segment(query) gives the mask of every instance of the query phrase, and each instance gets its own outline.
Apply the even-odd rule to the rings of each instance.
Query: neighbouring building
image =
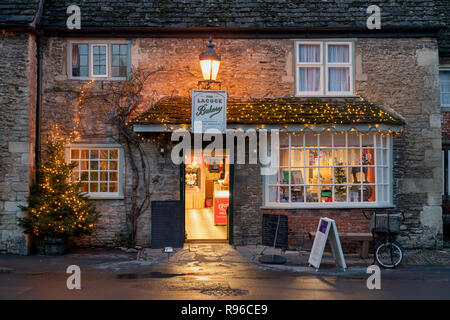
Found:
[[[133,119],[134,129],[141,136],[149,165],[152,201],[181,201],[183,212],[175,218],[183,220],[179,236],[188,241],[227,241],[236,245],[262,243],[263,214],[287,216],[288,245],[292,248],[309,247],[307,232],[315,230],[320,217],[325,216],[335,219],[340,232],[367,232],[370,228],[362,210],[374,208],[395,208],[405,212],[398,241],[406,248],[440,248],[444,245],[443,212],[447,213],[449,146],[450,80],[449,1],[371,1],[381,9],[381,29],[367,29],[368,3],[361,0],[292,2],[288,1],[65,1],[37,0],[26,2],[0,2],[0,151],[0,250],[27,255],[30,245],[15,222],[34,177],[35,164],[41,156],[41,147],[56,124],[66,135],[77,129],[81,138],[67,146],[67,161],[77,161],[77,178],[82,180],[82,190],[95,199],[101,215],[95,234],[77,241],[79,245],[112,246],[118,232],[126,232],[125,213],[129,204],[131,169],[122,146],[115,141],[110,129],[96,107],[79,109],[79,91],[88,85],[93,90],[124,81],[134,66],[147,71],[164,68],[150,77],[145,84],[140,110]],[[279,167],[273,175],[261,175],[262,164],[228,164],[226,156],[189,157],[187,164],[174,164],[171,160],[171,133],[178,128],[191,128],[192,90],[197,90],[202,79],[199,56],[205,49],[210,35],[221,58],[217,79],[227,95],[227,129],[231,131],[254,129],[280,129]],[[156,215],[150,208],[140,217],[137,240],[140,246],[151,246],[162,233],[171,234],[171,220],[164,225],[164,209]],[[68,5],[80,6],[81,29],[67,29]],[[227,207],[228,215],[223,219],[217,211]],[[205,229],[194,230],[199,220]],[[247,157],[254,151],[246,149]]]

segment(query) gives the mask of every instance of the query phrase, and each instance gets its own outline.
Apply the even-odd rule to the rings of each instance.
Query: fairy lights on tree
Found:
[[[21,206],[22,210],[27,213],[27,216],[18,219],[20,225],[24,228],[26,233],[31,235],[36,239],[53,238],[66,239],[73,236],[79,236],[91,234],[94,230],[95,223],[99,217],[99,213],[96,210],[94,203],[83,194],[79,192],[79,182],[74,182],[71,180],[72,174],[76,164],[70,164],[65,162],[65,145],[68,138],[62,138],[61,134],[57,131],[53,131],[51,137],[45,144],[46,150],[46,161],[38,165],[38,181],[32,186],[30,194],[28,198],[28,206]]]

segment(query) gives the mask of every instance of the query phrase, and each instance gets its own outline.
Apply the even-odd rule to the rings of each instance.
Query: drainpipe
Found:
[[[38,173],[37,166],[39,162],[40,158],[40,112],[42,101],[41,85],[42,67],[42,48],[40,42],[40,36],[43,32],[36,29],[40,21],[42,14],[44,4],[44,0],[39,0],[37,11],[35,16],[32,22],[30,23],[30,27],[34,30],[35,36],[36,47],[37,61],[37,69],[36,100],[35,129],[35,175],[36,183],[38,180]]]
[[[37,86],[36,109],[36,113],[35,118],[36,116],[35,125],[36,125],[35,132],[35,175],[36,183],[38,180],[38,173],[37,166],[39,162],[40,158],[40,111],[42,98],[41,89],[42,62],[42,48],[40,44],[40,37],[37,33],[36,37],[37,55]]]

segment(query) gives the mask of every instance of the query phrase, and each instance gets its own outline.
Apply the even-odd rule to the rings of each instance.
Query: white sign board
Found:
[[[329,236],[331,250],[337,265],[343,268],[344,272],[346,269],[346,265],[342,249],[340,242],[336,225],[335,221],[331,219],[327,218],[321,218],[317,229],[313,245],[308,262],[317,269],[319,269],[327,239]]]
[[[210,129],[216,129],[223,133],[226,133],[227,101],[227,92],[220,90],[192,90],[192,114],[191,118],[192,122],[192,131],[198,133],[203,133]],[[197,124],[201,123],[201,131]]]

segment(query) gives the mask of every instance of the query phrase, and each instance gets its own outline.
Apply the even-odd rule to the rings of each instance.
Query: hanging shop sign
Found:
[[[310,266],[314,266],[317,270],[319,269],[327,239],[331,240],[330,241],[330,245],[332,253],[337,265],[345,271],[346,269],[346,265],[335,221],[331,219],[327,218],[321,218],[316,232],[313,245],[308,262]]]
[[[192,115],[191,119],[192,123],[192,131],[199,133],[203,133],[210,129],[216,129],[223,133],[226,133],[227,98],[227,91],[221,90],[192,90]],[[201,124],[201,130],[199,125],[199,124]]]

